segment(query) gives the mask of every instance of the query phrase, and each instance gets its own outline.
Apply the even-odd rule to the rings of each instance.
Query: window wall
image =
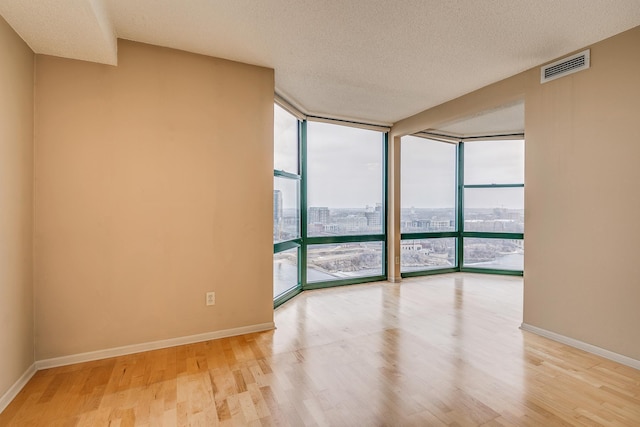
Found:
[[[303,121],[276,104],[274,108],[274,152],[273,231],[274,252],[273,279],[274,306],[282,303],[302,290],[386,279],[386,237],[385,230],[386,212],[385,207],[386,133],[327,122]]]
[[[401,275],[407,276],[454,271],[486,272],[505,274],[522,274],[524,267],[524,139],[496,140],[487,139],[449,143],[417,136],[406,136],[401,141]]]
[[[401,147],[401,272],[410,275],[414,272],[451,270],[457,268],[457,199],[456,195],[457,165],[457,148],[456,144],[437,141],[416,136],[402,137]]]
[[[300,214],[301,199],[300,136],[300,123],[297,118],[276,104],[274,104],[274,178],[273,201],[273,239],[274,245],[273,286],[274,300],[283,300],[301,290],[301,283],[300,264],[302,240]]]
[[[483,140],[461,143],[463,170],[463,195],[462,271],[507,272],[521,273],[524,268],[524,139],[516,140]]]
[[[385,279],[386,275],[385,238],[385,134],[377,131],[320,122],[307,122],[305,163],[306,167],[305,181],[306,189],[306,235],[304,241],[306,252],[306,288],[311,288]]]
[[[274,105],[273,274],[274,305],[280,304],[303,290],[387,279],[386,191],[386,170],[387,133],[325,121],[302,121],[280,106]],[[513,274],[522,274],[524,253],[524,141],[520,139],[508,140],[481,140],[450,142],[414,135],[401,138],[401,260],[401,275],[406,276],[461,271]]]

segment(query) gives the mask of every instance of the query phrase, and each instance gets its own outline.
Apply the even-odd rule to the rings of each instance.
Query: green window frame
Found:
[[[297,285],[274,296],[274,308],[305,290],[347,285],[386,280],[388,276],[387,248],[389,243],[387,226],[389,202],[387,188],[389,169],[387,153],[389,144],[389,133],[381,131],[382,145],[382,220],[380,233],[370,234],[355,234],[310,236],[308,228],[308,147],[307,142],[308,120],[296,117],[297,130],[298,168],[297,173],[274,169],[274,181],[278,179],[297,182],[298,193],[298,224],[299,236],[274,243],[273,250],[274,255],[296,249],[297,271]],[[455,263],[453,267],[433,268],[422,270],[417,269],[400,273],[402,277],[408,277],[455,272],[468,272],[490,274],[523,275],[523,270],[472,267],[464,265],[464,239],[524,240],[524,232],[494,232],[465,230],[465,189],[495,189],[524,188],[524,183],[481,183],[465,184],[464,170],[465,162],[465,140],[458,140],[456,144],[455,171],[455,220],[456,226],[454,231],[436,231],[401,233],[400,237],[401,241],[432,239],[455,239]],[[320,245],[363,244],[380,243],[382,256],[381,275],[353,277],[331,280],[308,281],[308,261],[310,248]],[[516,139],[524,139],[524,135],[508,135]],[[473,143],[493,139],[490,137],[483,137]],[[274,206],[276,196],[274,192]]]
[[[387,158],[388,132],[381,132],[382,144],[382,183],[382,217],[381,232],[377,234],[357,234],[322,236],[308,236],[308,178],[307,173],[308,169],[307,120],[302,123],[301,131],[302,185],[301,206],[302,228],[302,282],[302,290],[308,290],[378,281],[387,280],[387,207],[388,203],[387,196],[387,183],[388,167]],[[381,255],[382,268],[381,275],[357,277],[341,279],[316,281],[310,282],[307,276],[307,266],[310,246],[336,244],[365,243],[370,242],[380,242],[382,246]]]
[[[524,188],[524,182],[520,183],[490,184],[465,184],[464,173],[464,160],[465,142],[461,141],[458,145],[458,207],[458,213],[459,229],[460,235],[457,243],[458,247],[459,270],[462,272],[492,274],[522,276],[523,270],[491,268],[483,268],[464,266],[464,238],[488,239],[501,240],[524,240],[524,233],[504,232],[468,231],[464,230],[465,218],[464,214],[465,196],[465,189],[491,189]],[[491,141],[491,137],[477,138],[473,143],[480,144],[484,141]],[[524,135],[512,135],[514,139],[522,140],[524,143]]]
[[[455,230],[451,231],[404,232],[401,232],[400,238],[402,248],[402,242],[431,239],[446,239],[455,238],[455,253],[453,266],[449,267],[422,269],[413,269],[409,271],[401,272],[401,277],[411,277],[446,273],[457,272],[459,271],[460,260],[458,254],[459,241],[461,225],[459,217],[460,207],[457,195],[458,189],[459,152],[456,146],[454,165],[456,180],[453,190],[455,193]],[[425,141],[456,145],[455,143],[439,141],[435,139],[419,135],[415,135],[424,139]],[[402,163],[400,168],[402,172]]]
[[[301,172],[302,166],[300,146],[302,125],[300,120],[296,118],[297,167],[296,169],[297,173],[274,169],[274,180],[279,179],[285,182],[296,182],[298,191],[298,210],[297,223],[298,237],[275,242],[275,230],[274,234],[273,254],[276,255],[293,249],[297,249],[297,281],[296,285],[274,296],[274,308],[298,294],[302,291],[302,276],[301,271],[302,249],[302,226],[301,219],[302,215],[301,208],[302,176]],[[274,275],[272,287],[275,294],[276,284],[276,273],[274,269]],[[291,114],[274,102],[274,119],[275,117],[275,109],[279,107],[289,114]],[[274,206],[275,204],[275,185],[274,187]]]
[[[382,140],[381,148],[382,152],[382,180],[380,184],[382,189],[382,217],[381,232],[374,234],[359,234],[320,236],[309,236],[308,223],[308,174],[307,131],[308,121],[298,119],[298,174],[274,169],[274,179],[278,178],[297,181],[299,190],[299,223],[300,237],[293,239],[275,242],[273,248],[274,255],[297,248],[298,280],[297,286],[293,287],[278,295],[274,295],[274,308],[280,305],[305,290],[387,280],[387,207],[388,203],[387,194],[387,186],[388,164],[387,159],[388,133],[380,131]],[[309,249],[317,245],[371,243],[379,242],[381,246],[382,270],[380,275],[348,278],[342,279],[315,281],[309,282],[307,275],[307,264]],[[347,125],[355,125],[352,123],[343,123]]]
[[[456,244],[455,266],[448,268],[436,268],[401,272],[401,277],[410,277],[457,272],[463,272],[523,276],[523,270],[473,267],[464,265],[464,238],[471,239],[520,240],[524,241],[524,232],[502,232],[468,231],[464,229],[465,219],[464,211],[465,201],[465,189],[481,189],[524,188],[524,183],[486,184],[465,184],[464,169],[464,159],[465,141],[460,139],[457,143],[456,164],[456,231],[440,232],[406,233],[401,233],[401,241],[444,238],[456,238]],[[487,136],[471,140],[477,144],[496,139],[505,139],[506,136]],[[507,135],[515,140],[524,140],[524,134]]]

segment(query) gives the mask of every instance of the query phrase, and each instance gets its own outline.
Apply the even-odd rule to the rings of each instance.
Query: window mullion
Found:
[[[464,261],[463,240],[462,234],[464,227],[464,142],[459,142],[457,149],[457,183],[456,187],[457,195],[456,193],[457,207],[456,205],[457,213],[457,225],[456,232],[457,230],[456,249],[457,253],[456,266],[459,271],[461,269]]]
[[[300,193],[300,222],[302,243],[300,253],[299,277],[301,288],[304,290],[307,284],[307,244],[308,232],[307,187],[307,120],[299,121],[298,133],[299,131],[299,163],[301,180]]]

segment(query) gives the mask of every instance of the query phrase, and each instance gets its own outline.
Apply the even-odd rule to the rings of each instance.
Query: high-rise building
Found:
[[[328,207],[310,207],[308,211],[308,223],[311,224],[319,223],[320,224],[329,224],[330,212]]]
[[[279,240],[281,235],[282,227],[283,212],[282,199],[282,194],[281,190],[274,190],[273,197],[273,232],[274,240]]]
[[[378,202],[374,208],[367,206],[365,212],[365,216],[367,220],[367,227],[380,227],[382,223],[382,204]]]

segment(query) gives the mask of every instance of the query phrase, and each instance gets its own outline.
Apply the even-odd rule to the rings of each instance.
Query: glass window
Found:
[[[431,238],[433,239],[410,240],[401,240],[401,272],[405,272],[431,270],[447,268],[452,268],[456,266],[456,238]]]
[[[280,177],[275,176],[274,179],[273,204],[273,241],[276,243],[293,239],[300,237],[299,190],[299,181],[295,179]]]
[[[299,158],[299,122],[297,118],[276,104],[274,104],[274,177],[273,200],[273,240],[274,244],[301,238],[300,209],[300,194],[301,188]],[[273,255],[273,295],[275,299],[292,289],[300,287],[299,267],[300,247],[297,242],[285,244],[291,249],[281,250]],[[278,246],[274,245],[274,249],[281,249],[282,245]],[[291,244],[297,246],[291,248]]]
[[[298,286],[298,248],[294,248],[274,254],[273,259],[273,281],[274,299],[285,292]]]
[[[401,138],[401,233],[455,231],[456,181],[456,145],[413,136],[406,136]]]
[[[298,121],[296,117],[292,115],[276,104],[274,104],[274,170],[288,172],[294,174],[299,174],[298,163],[299,156],[298,153]]]
[[[524,140],[494,140],[492,141],[476,141],[464,144],[464,184],[463,205],[464,231],[480,233],[524,233]],[[463,267],[499,270],[522,271],[524,266],[524,248],[522,239],[508,239],[493,237],[480,237],[476,236],[463,239]],[[490,185],[492,187],[473,187]],[[518,185],[513,188],[508,185]]]
[[[309,122],[307,126],[307,178],[308,236],[352,235],[357,234],[383,234],[383,138],[380,132],[316,122]]]
[[[479,238],[464,238],[463,247],[464,267],[509,270],[523,270],[524,264],[524,251],[523,240],[519,239],[501,239]]]
[[[524,187],[504,187],[502,188],[464,188],[464,231],[524,233]]]
[[[314,282],[347,279],[372,276],[379,276],[383,274],[382,264],[383,242],[364,242],[360,243],[352,243],[309,245],[307,249],[307,282]]]
[[[464,180],[466,185],[493,184],[520,184],[524,183],[524,140],[495,140],[491,141],[485,141],[467,142],[464,146]]]

